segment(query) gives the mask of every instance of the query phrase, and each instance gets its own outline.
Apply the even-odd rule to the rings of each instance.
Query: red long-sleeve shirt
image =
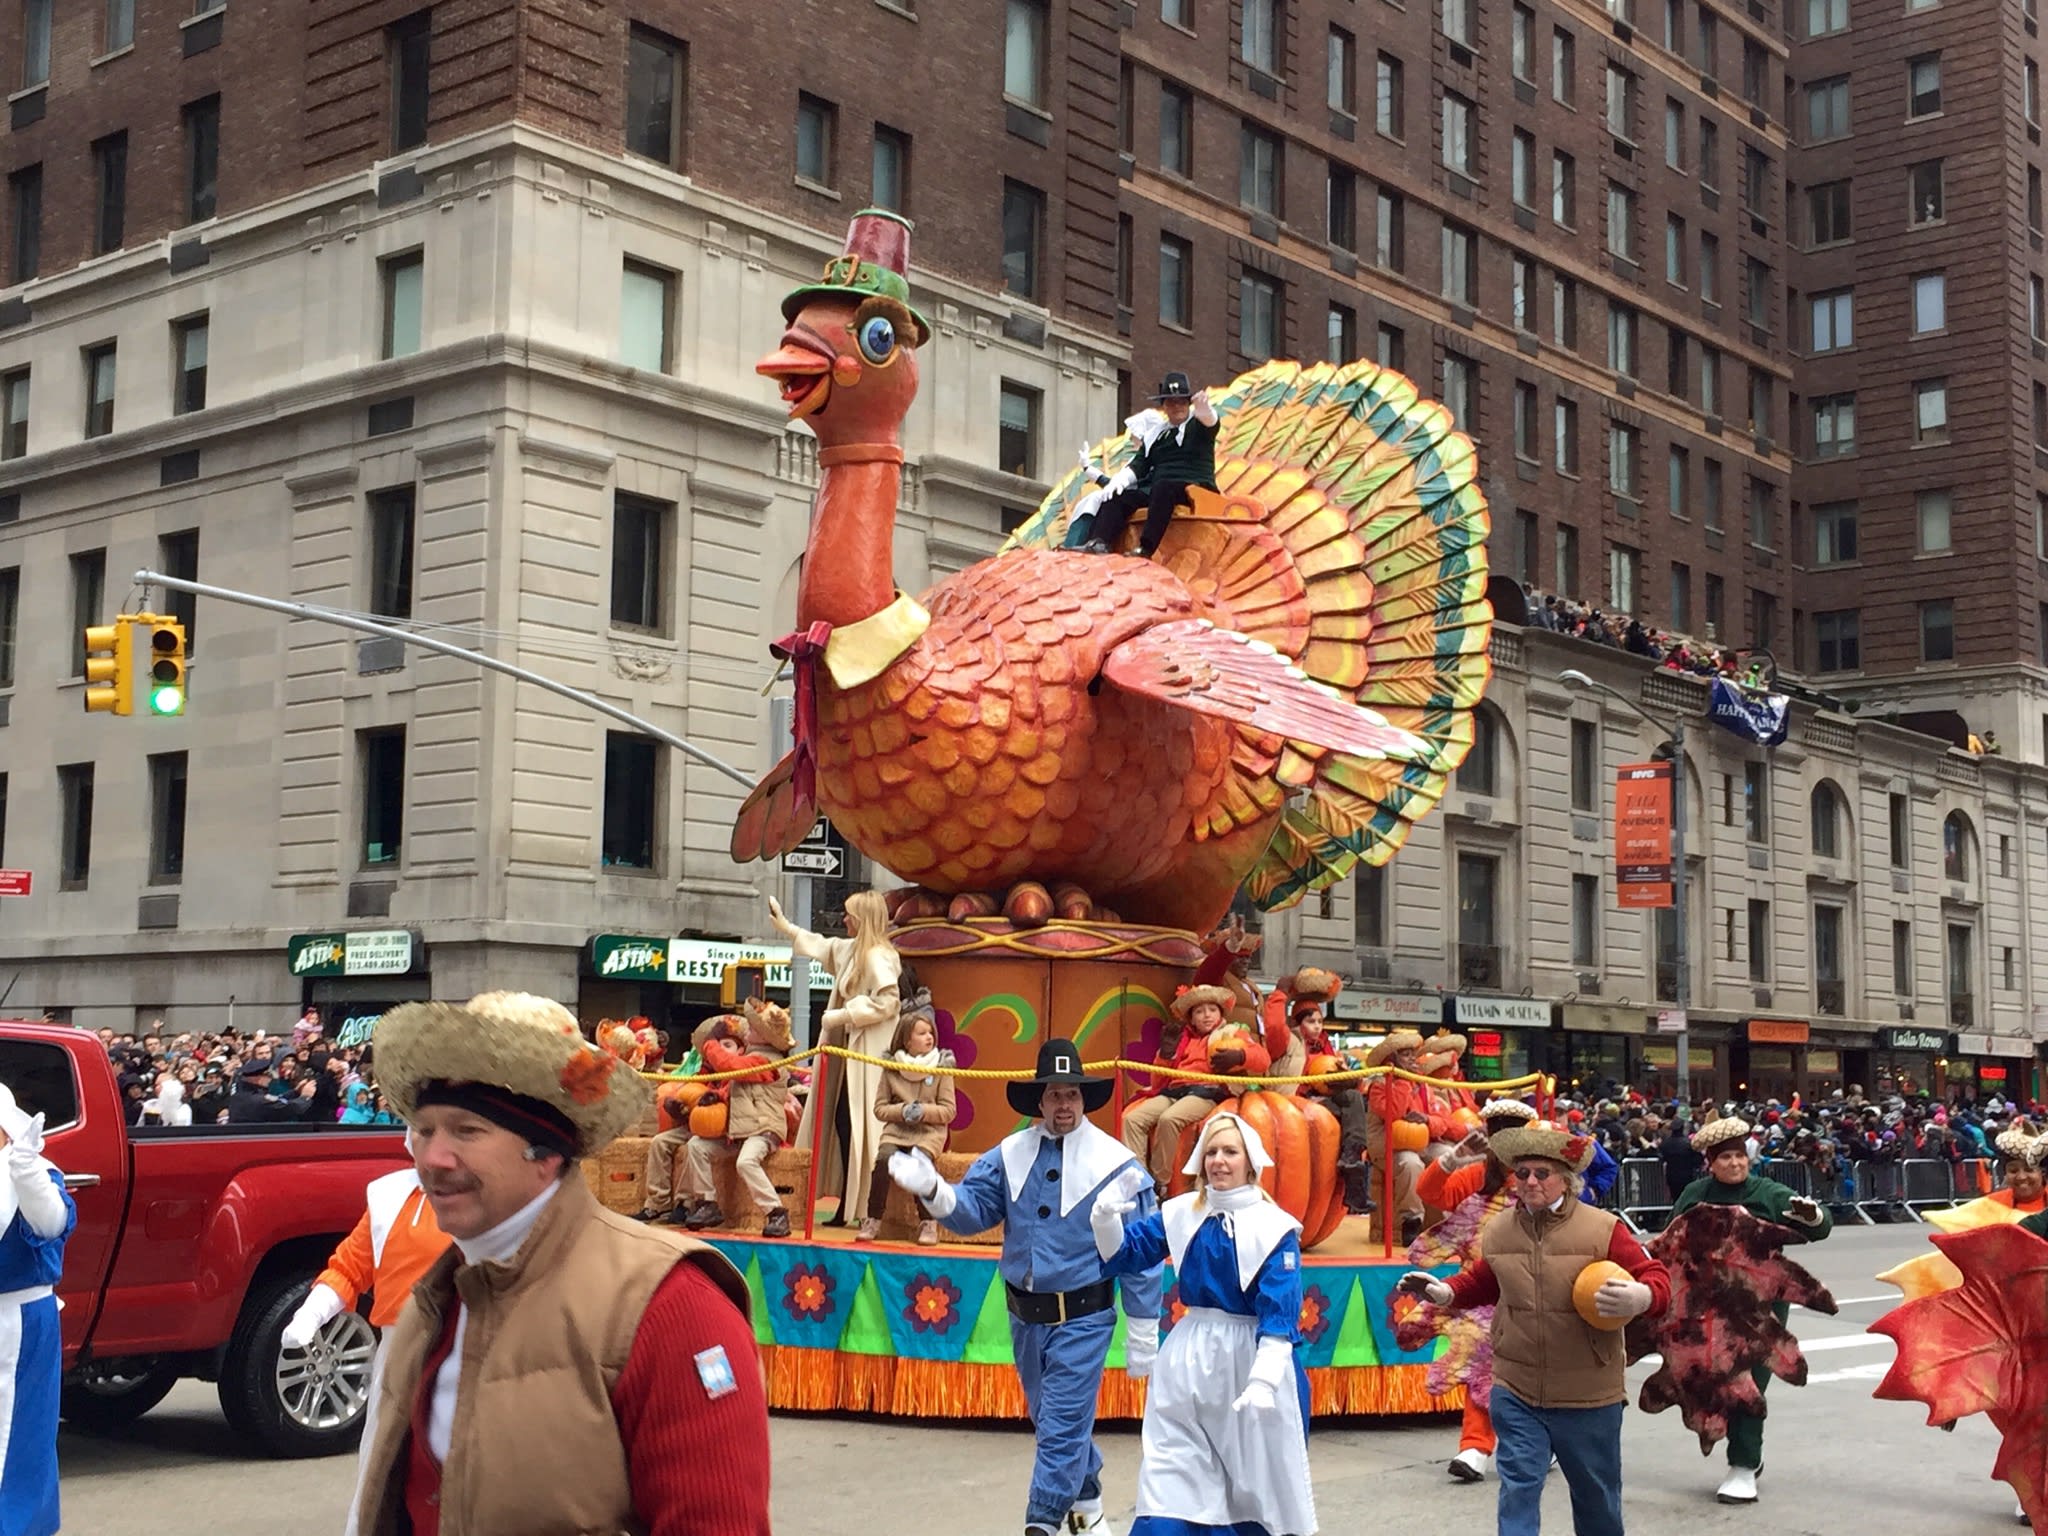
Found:
[[[1617,1220],[1612,1231],[1606,1257],[1626,1269],[1632,1278],[1648,1286],[1651,1293],[1651,1304],[1646,1315],[1661,1315],[1670,1301],[1670,1280],[1666,1266],[1646,1252],[1624,1224]],[[1448,1281],[1453,1293],[1453,1306],[1460,1309],[1495,1303],[1499,1300],[1498,1280],[1485,1259],[1479,1258]]]

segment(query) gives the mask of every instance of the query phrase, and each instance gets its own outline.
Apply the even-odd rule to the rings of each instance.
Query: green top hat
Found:
[[[859,211],[851,221],[843,253],[827,262],[820,282],[798,287],[785,296],[781,307],[785,320],[791,320],[808,300],[822,296],[878,296],[892,299],[906,308],[917,328],[917,336],[909,345],[921,345],[930,337],[930,326],[910,304],[907,252],[911,226],[908,220],[886,210],[870,208]]]

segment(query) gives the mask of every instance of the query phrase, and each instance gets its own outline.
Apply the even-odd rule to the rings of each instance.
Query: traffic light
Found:
[[[87,712],[111,712],[123,716],[131,715],[133,700],[133,644],[134,626],[125,614],[111,624],[86,627],[84,631],[86,689],[84,695],[84,707]]]
[[[183,715],[186,695],[186,637],[183,625],[172,618],[144,615],[137,626],[148,635],[147,708],[151,716],[166,717]]]

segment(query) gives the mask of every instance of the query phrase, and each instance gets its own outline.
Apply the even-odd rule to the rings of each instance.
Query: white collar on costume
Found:
[[[1136,1160],[1122,1142],[1084,1119],[1076,1130],[1063,1138],[1060,1190],[1060,1213],[1063,1218],[1111,1176]],[[1041,1121],[1005,1138],[1000,1147],[1010,1199],[1020,1198],[1040,1148],[1047,1138]]]
[[[465,1263],[507,1262],[515,1256],[548,1204],[563,1186],[557,1179],[537,1197],[498,1225],[473,1238],[455,1240]]]
[[[1171,1198],[1160,1210],[1170,1257],[1178,1270],[1187,1248],[1202,1224],[1212,1218],[1220,1221],[1235,1245],[1239,1286],[1248,1291],[1267,1258],[1289,1233],[1301,1231],[1300,1222],[1263,1197],[1256,1185],[1212,1193],[1204,1203],[1196,1192]]]

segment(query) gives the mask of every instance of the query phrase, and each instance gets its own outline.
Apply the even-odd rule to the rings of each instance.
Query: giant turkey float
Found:
[[[1489,671],[1485,508],[1472,443],[1403,375],[1368,364],[1270,362],[1215,390],[1217,485],[1177,512],[1152,560],[1061,548],[1090,477],[1069,473],[1000,552],[912,598],[894,588],[892,538],[902,479],[901,427],[918,389],[918,350],[931,333],[909,302],[907,223],[874,209],[854,217],[844,253],[784,300],[780,345],[756,366],[818,442],[819,482],[800,579],[795,631],[775,647],[795,677],[794,747],[747,799],[731,838],[741,863],[786,853],[825,815],[854,846],[914,885],[891,896],[892,941],[932,993],[941,1039],[963,1066],[1027,1077],[1043,1037],[1072,1037],[1091,1062],[1150,1059],[1170,1002],[1240,889],[1261,909],[1282,908],[1394,855],[1466,754]],[[881,1244],[852,1245],[849,1229],[814,1226],[805,1147],[779,1153],[802,1235],[777,1241],[710,1233],[748,1275],[775,1407],[1023,1417],[996,1260],[1000,1232],[920,1249],[906,1196],[896,1192]],[[1318,1414],[1427,1411],[1460,1405],[1426,1391],[1427,1351],[1398,1346],[1388,1301],[1406,1260],[1343,1210],[1330,1111],[1284,1087],[1242,1097],[1281,1156],[1267,1183],[1305,1225],[1304,1352]],[[1021,1124],[995,1079],[960,1079],[960,1109],[942,1165],[950,1177]],[[1099,1402],[1106,1417],[1139,1415],[1144,1388],[1124,1375],[1121,1321]],[[1122,436],[1092,454],[1112,472],[1135,452]],[[1105,1129],[1143,1079],[1123,1072]]]

